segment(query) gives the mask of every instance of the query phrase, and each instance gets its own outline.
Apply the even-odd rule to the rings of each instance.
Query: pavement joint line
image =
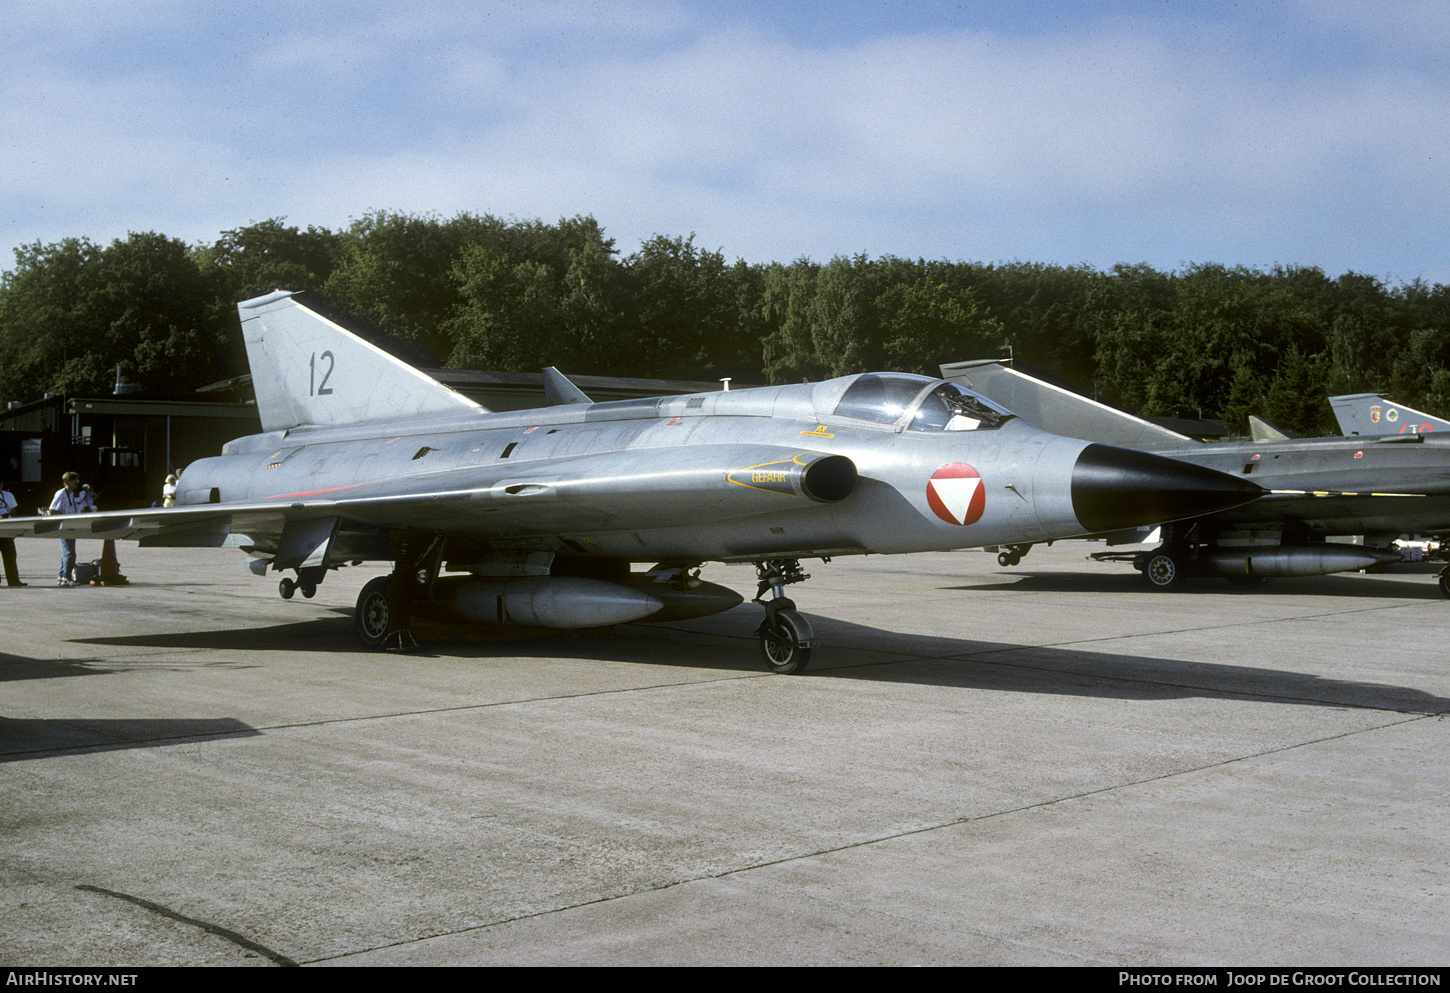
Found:
[[[660,892],[695,883],[726,878],[759,870],[787,865],[1017,814],[1042,810],[1062,804],[1172,780],[1277,754],[1426,720],[1435,715],[1415,715],[1371,727],[1351,730],[1287,744],[1145,778],[1051,798],[1011,808],[929,824],[851,843],[787,856],[637,889],[627,893],[611,895],[482,924],[420,936],[306,961],[308,965],[336,961],[386,949],[403,947],[441,938],[458,936],[595,906],[600,906],[641,895]]]

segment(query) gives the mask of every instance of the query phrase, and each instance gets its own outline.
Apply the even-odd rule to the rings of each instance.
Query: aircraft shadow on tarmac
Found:
[[[306,620],[277,625],[230,629],[150,633],[131,635],[70,639],[70,643],[101,646],[159,648],[241,652],[279,650],[318,652],[361,652],[353,632],[352,611],[333,607],[322,616],[313,616]],[[182,664],[181,660],[167,660]]]
[[[1440,714],[1450,711],[1450,699],[1408,686],[1350,680],[1255,665],[1159,658],[1028,645],[903,636],[918,653],[917,657],[884,664],[851,665],[831,670],[828,649],[832,643],[875,648],[889,633],[844,622],[823,620],[816,626],[824,647],[816,675],[910,683],[1000,692],[1035,693],[1145,701],[1187,698],[1222,699],[1258,698],[1285,704],[1339,708],[1347,707],[1409,713]],[[1245,645],[1245,656],[1259,656],[1261,649]]]
[[[973,690],[1093,697],[1145,701],[1184,698],[1262,698],[1293,705],[1361,708],[1396,712],[1437,714],[1450,712],[1450,699],[1408,686],[1350,680],[1280,669],[1268,665],[1190,661],[902,633],[812,614],[821,643],[804,677],[878,680]],[[680,624],[620,626],[609,634],[588,636],[529,636],[482,642],[423,642],[417,650],[394,656],[400,669],[429,662],[527,658],[652,665],[745,673],[761,671],[752,635],[757,612],[744,606],[720,615]],[[305,622],[245,629],[81,639],[81,643],[205,650],[294,653],[303,650],[358,654],[345,609],[333,608],[328,616]],[[1258,662],[1263,646],[1244,644],[1243,657]],[[1041,577],[1048,584],[1075,578],[1058,575]],[[168,665],[215,664],[168,659]],[[1325,669],[1337,663],[1326,658]]]
[[[0,682],[11,681],[103,675],[113,670],[95,665],[87,661],[53,660],[27,658],[0,652]]]
[[[965,591],[1002,590],[1052,592],[1129,594],[1147,597],[1166,597],[1211,593],[1251,596],[1265,593],[1309,596],[1313,595],[1378,599],[1445,600],[1434,578],[1393,578],[1385,576],[1366,577],[1354,574],[1265,579],[1258,582],[1237,584],[1215,576],[1195,578],[1170,591],[1154,590],[1136,571],[1093,573],[1033,572],[1025,568],[1000,573],[1000,581],[940,588]]]
[[[234,736],[253,736],[261,733],[234,718],[135,718],[117,719],[59,718],[33,719],[0,716],[0,763],[50,757],[60,753],[75,754],[190,743]],[[118,671],[121,666],[98,664],[92,661],[38,659],[0,653],[0,682],[85,676],[104,676]]]
[[[58,753],[68,755],[194,743],[228,737],[253,737],[261,733],[243,722],[232,718],[40,719],[23,719],[0,717],[0,763],[55,757]]]

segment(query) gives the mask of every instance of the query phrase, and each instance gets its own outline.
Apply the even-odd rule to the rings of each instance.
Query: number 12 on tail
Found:
[[[319,357],[318,353],[313,353],[310,362],[309,391],[310,396],[330,395],[334,391],[327,385],[334,368],[334,357],[332,351],[324,351],[319,355],[325,366],[320,384],[317,382],[318,364]]]

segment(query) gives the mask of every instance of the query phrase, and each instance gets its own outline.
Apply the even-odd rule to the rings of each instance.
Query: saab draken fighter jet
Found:
[[[744,598],[698,577],[705,562],[752,562],[765,618],[756,632],[766,665],[783,673],[802,669],[816,637],[783,588],[806,579],[799,560],[865,553],[898,553],[1045,540],[1189,517],[1247,503],[1263,492],[1254,482],[1156,456],[1050,435],[967,390],[941,380],[894,373],[861,374],[817,383],[595,403],[553,369],[545,373],[550,408],[492,413],[278,292],[238,305],[263,433],[229,442],[220,456],[196,461],[182,475],[175,508],[0,521],[0,536],[126,538],[151,546],[228,546],[247,552],[254,572],[296,571],[279,583],[281,596],[312,595],[331,569],[368,560],[394,563],[393,572],[366,583],[355,605],[356,632],[370,648],[408,644],[415,622],[552,629],[595,629],[635,621],[672,621],[725,611]]]
[[[1415,435],[1450,431],[1450,422],[1393,402],[1377,394],[1358,394],[1330,397],[1329,401],[1341,430],[1345,436]]]
[[[1403,533],[1441,534],[1450,531],[1450,434],[1422,433],[1365,438],[1315,438],[1203,443],[1129,413],[1004,366],[994,359],[942,365],[947,380],[1015,409],[1020,416],[1045,429],[1081,439],[1145,450],[1257,481],[1270,493],[1257,502],[1162,528],[1162,545],[1146,553],[1099,553],[1097,558],[1130,558],[1154,588],[1173,589],[1189,574],[1220,576],[1233,580],[1315,575],[1358,570],[1400,559],[1387,545]],[[1365,536],[1365,545],[1325,541],[1333,535]],[[1002,564],[1015,564],[1027,550],[1013,545]],[[1440,574],[1440,589],[1450,597],[1450,570]]]

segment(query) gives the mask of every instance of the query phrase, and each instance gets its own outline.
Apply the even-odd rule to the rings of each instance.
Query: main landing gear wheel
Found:
[[[1450,566],[1446,566],[1438,575],[1438,581],[1439,587],[1443,595],[1450,599]]]
[[[1151,588],[1158,590],[1168,590],[1180,587],[1186,578],[1186,554],[1180,549],[1161,548],[1149,554],[1144,564],[1143,573]]]
[[[381,648],[396,626],[397,613],[387,595],[387,589],[391,581],[392,576],[382,576],[369,581],[363,588],[358,599],[355,612],[355,625],[360,640],[369,649]]]
[[[784,674],[795,674],[804,670],[809,662],[814,640],[810,637],[808,625],[796,611],[789,609],[774,610],[773,624],[769,616],[758,631],[761,656],[768,668],[773,672]]]

